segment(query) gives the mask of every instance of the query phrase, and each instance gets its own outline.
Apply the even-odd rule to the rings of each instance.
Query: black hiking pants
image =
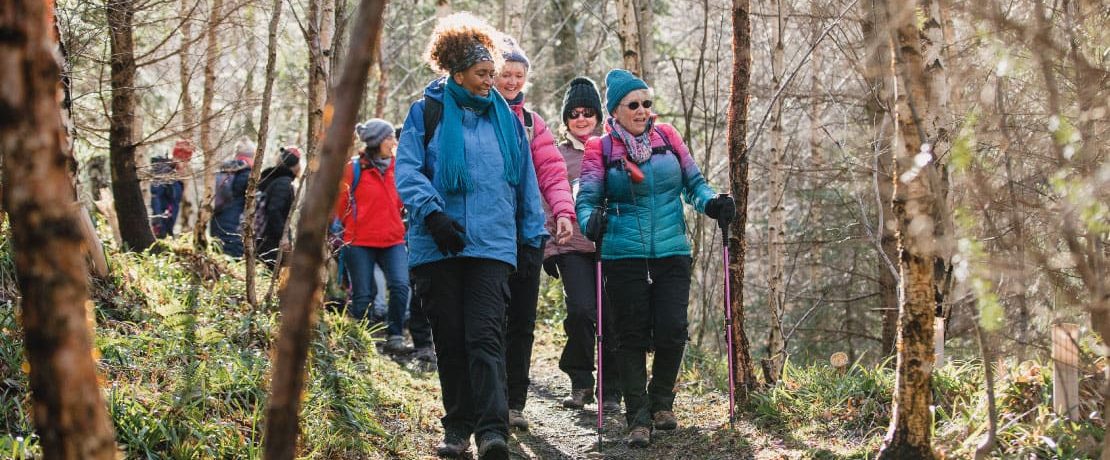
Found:
[[[543,246],[536,248],[525,245],[518,248],[518,259],[516,271],[509,276],[510,301],[507,313],[507,323],[505,331],[507,388],[508,404],[510,409],[523,410],[526,404],[528,388],[530,384],[530,369],[534,337],[540,279],[543,257]]]
[[[618,341],[618,358],[626,410],[626,420],[629,428],[640,426],[652,427],[654,413],[663,410],[673,410],[674,389],[688,336],[687,310],[691,271],[691,258],[686,255],[653,259],[622,259],[603,262],[605,281]],[[650,350],[655,350],[651,382],[647,383],[647,355]],[[648,282],[649,270],[652,283]]]
[[[509,295],[507,281],[511,266],[496,260],[476,258],[451,258],[418,266],[413,269],[416,288],[432,326],[445,414],[441,421],[446,432],[466,438],[473,433],[478,440],[490,432],[508,438],[508,409],[506,401],[503,337],[503,324]]]
[[[408,326],[412,339],[414,347],[418,349],[422,348],[433,347],[432,332],[432,326],[428,319],[421,296],[413,295],[409,301],[409,313]],[[415,275],[410,273],[410,279],[415,279]]]
[[[559,368],[569,376],[573,389],[594,388],[595,352],[595,341],[597,314],[596,303],[596,267],[593,253],[567,253],[552,257],[558,269],[563,284],[567,315],[563,323],[567,341],[559,360]],[[602,379],[605,401],[617,401],[621,400],[620,373],[616,352],[617,336],[612,326],[611,304],[603,299],[603,360]]]

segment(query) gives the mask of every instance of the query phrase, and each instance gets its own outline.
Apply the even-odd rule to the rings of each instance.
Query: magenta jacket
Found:
[[[577,184],[581,173],[584,150],[584,143],[567,134],[563,143],[557,147],[566,164],[568,181],[572,184]],[[591,254],[595,252],[595,245],[584,236],[576,224],[572,236],[566,244],[559,245],[553,238],[548,241],[545,247],[544,259],[557,255],[569,253],[584,253]],[[549,211],[546,224],[549,233],[555,236],[556,226],[555,220]]]
[[[542,117],[532,111],[534,135],[531,144],[531,152],[540,191],[548,211],[548,216],[566,217],[575,222],[576,216],[573,198],[567,178],[567,167],[562,155],[556,147],[553,136]],[[523,97],[521,104],[509,105],[519,119],[523,122]]]

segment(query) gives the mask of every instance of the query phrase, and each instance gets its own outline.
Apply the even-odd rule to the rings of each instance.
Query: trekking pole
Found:
[[[733,321],[730,302],[731,298],[729,263],[729,226],[732,215],[724,219],[718,219],[718,224],[722,232],[723,266],[725,293],[724,301],[725,311],[725,320],[728,370],[729,398],[729,423],[730,429],[734,429],[735,417],[735,389],[734,374],[735,370],[733,340]]]
[[[595,259],[596,305],[597,311],[596,336],[597,370],[597,436],[599,453],[603,453],[603,420],[604,414],[603,363],[603,326],[602,293],[603,288],[601,251],[603,238],[599,236],[596,246]],[[606,205],[601,207],[602,217],[606,217]]]

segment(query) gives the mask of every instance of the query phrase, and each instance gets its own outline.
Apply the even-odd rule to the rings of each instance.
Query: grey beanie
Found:
[[[394,134],[394,127],[388,122],[382,119],[376,118],[372,118],[364,123],[356,125],[356,132],[360,140],[370,149],[377,148],[385,139]]]

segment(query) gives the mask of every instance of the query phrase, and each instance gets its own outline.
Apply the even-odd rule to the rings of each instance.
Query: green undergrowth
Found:
[[[123,253],[108,247],[110,277],[92,284],[90,291],[95,307],[98,370],[118,442],[126,457],[155,459],[260,458],[273,343],[280,324],[275,305],[265,305],[254,311],[245,300],[244,265],[214,253],[194,254],[187,240],[164,243],[149,253]],[[377,354],[373,345],[377,331],[336,313],[324,312],[316,328],[308,362],[308,381],[302,398],[300,459],[410,458],[428,449],[419,445],[435,418],[425,413],[428,399],[435,395],[432,379],[412,373]],[[26,458],[42,454],[29,417],[28,365],[24,358],[14,288],[8,279],[0,279],[0,394],[0,458]],[[8,240],[0,235],[0,268],[11,267]],[[258,283],[264,288],[270,280],[264,273]]]
[[[892,393],[895,377],[892,364],[875,368],[853,365],[842,371],[821,364],[802,367],[786,366],[783,379],[777,386],[755,392],[749,410],[758,424],[811,447],[813,458],[871,458],[878,451],[890,421]],[[1094,394],[1085,394],[1085,413],[1080,421],[1069,421],[1054,415],[1051,405],[1051,368],[1030,361],[1017,365],[996,365],[995,389],[999,416],[997,446],[993,458],[1045,458],[1068,459],[1097,458],[1101,450],[1103,430]],[[935,371],[932,386],[935,422],[934,447],[947,458],[972,458],[977,445],[986,437],[988,412],[980,361],[953,361]],[[1095,382],[1087,380],[1084,387],[1091,388]]]

